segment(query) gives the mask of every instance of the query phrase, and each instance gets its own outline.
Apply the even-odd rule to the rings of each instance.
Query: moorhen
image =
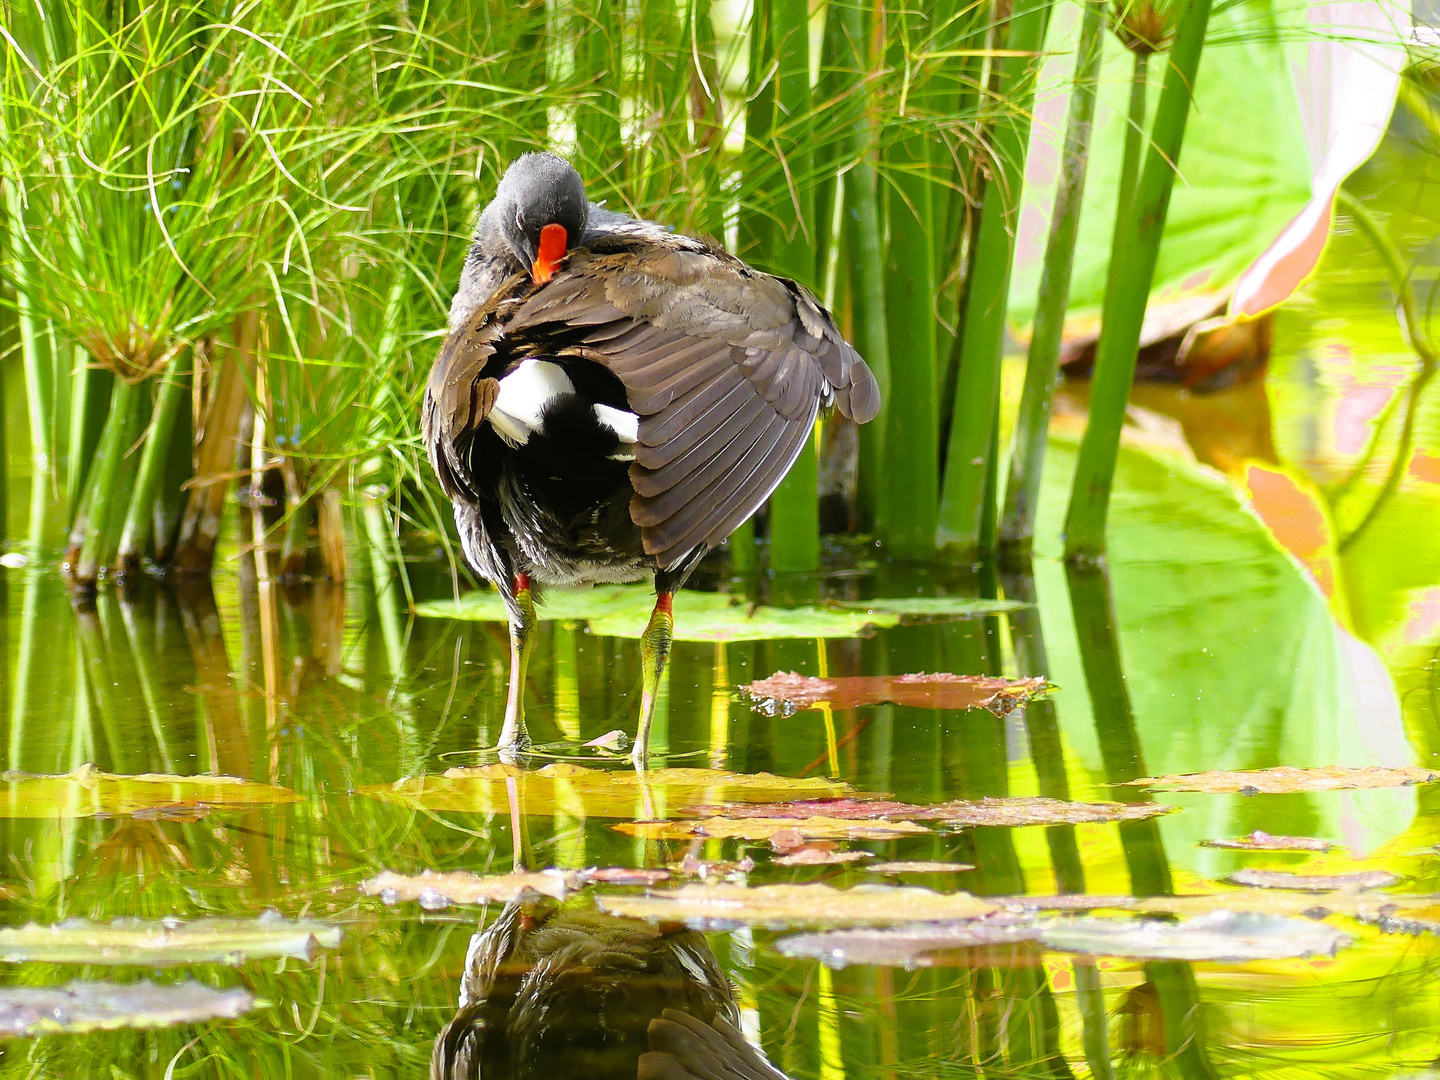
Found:
[[[554,1080],[582,1076],[602,1080],[787,1080],[739,1031],[740,1019],[729,980],[701,933],[681,927],[656,927],[530,893],[508,903],[490,927],[471,937],[457,1012],[434,1040],[430,1080]]]
[[[643,689],[633,761],[644,766],[658,687],[673,632],[673,597],[702,557],[761,507],[800,454],[821,409],[833,407],[861,424],[874,418],[881,404],[874,376],[813,295],[795,282],[755,271],[707,238],[694,238],[589,203],[577,170],[556,155],[532,152],[512,163],[480,217],[450,311],[449,332],[428,379],[422,420],[428,454],[454,510],[464,553],[477,572],[496,585],[508,609],[512,650],[509,690],[499,749],[509,759],[529,747],[523,719],[523,694],[539,587],[632,581],[653,573],[657,600],[642,639]]]

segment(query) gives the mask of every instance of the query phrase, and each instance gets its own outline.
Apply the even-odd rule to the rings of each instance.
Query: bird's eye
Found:
[[[516,225],[519,230],[523,232],[525,227],[525,218],[523,209],[517,209],[516,216]]]

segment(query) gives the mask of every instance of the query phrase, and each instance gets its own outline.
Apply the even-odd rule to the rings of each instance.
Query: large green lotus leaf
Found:
[[[69,773],[50,775],[8,771],[0,776],[0,818],[74,818],[100,815],[128,815],[148,811],[181,811],[282,804],[299,801],[301,796],[287,788],[221,775],[184,776],[163,774],[118,775],[102,772],[92,764],[86,764]]]
[[[678,594],[675,603],[674,639],[679,641],[720,642],[798,638],[853,637],[898,624],[900,615],[887,611],[862,611],[808,607],[789,609],[747,604],[742,597],[688,590]],[[543,603],[537,609],[540,618],[550,620],[586,620],[596,635],[639,639],[647,624],[656,598],[649,585],[610,585],[581,590],[554,590],[545,593]],[[455,600],[438,600],[418,604],[416,610],[422,616],[498,623],[506,620],[505,607],[495,592],[476,592]]]
[[[721,802],[767,803],[810,798],[833,798],[854,794],[846,783],[820,778],[788,778],[767,773],[743,774],[714,769],[688,768],[651,769],[642,774],[631,769],[603,770],[556,762],[534,772],[498,763],[476,767],[450,769],[440,776],[422,776],[358,788],[361,794],[383,801],[427,810],[506,815],[514,809],[523,814],[541,816],[563,812],[579,817],[614,818],[657,817],[668,807]]]
[[[156,1028],[220,1018],[233,1019],[255,1008],[255,999],[246,989],[216,990],[192,981],[174,985],[160,985],[145,981],[127,984],[77,981],[62,987],[0,987],[0,1036],[34,1037],[57,1033],[83,1033],[124,1028]]]
[[[289,919],[272,910],[253,918],[216,917],[192,921],[117,919],[107,924],[75,918],[58,924],[0,928],[0,960],[12,962],[30,961],[52,963],[160,966],[211,963],[239,964],[247,960],[280,957],[314,960],[320,949],[339,946],[342,932],[337,926],[311,921]]]
[[[1122,446],[1107,536],[1114,615],[1139,756],[1131,767],[1153,776],[1217,769],[1234,770],[1342,765],[1401,767],[1415,763],[1403,729],[1394,685],[1374,652],[1338,627],[1324,597],[1303,569],[1287,554],[1224,478],[1176,454]],[[1415,812],[1415,788],[1276,794],[1177,794],[1164,797],[1187,811],[1160,820],[1170,862],[1213,879],[1234,869],[1234,853],[1198,846],[1201,840],[1264,831],[1335,838],[1357,851],[1370,851],[1404,828]],[[1058,562],[1058,539],[1074,466],[1074,441],[1059,436],[1051,441],[1038,521],[1036,579],[1051,681],[1068,689],[1052,697],[1068,749],[1100,784],[1109,779],[1105,757],[1115,755],[1114,715],[1098,718],[1107,743],[1102,745],[1087,694],[1064,569]]]
[[[1312,267],[1325,241],[1334,186],[1369,156],[1385,128],[1405,56],[1388,13],[1310,13],[1308,4],[1248,2],[1221,7],[1211,18],[1154,279],[1152,305],[1207,295],[1220,304],[1244,273],[1247,312],[1283,301]],[[1132,59],[1114,34],[1107,34],[1067,322],[1070,333],[1093,333],[1104,290],[1126,130]],[[1024,325],[1033,316],[1065,125],[1077,27],[1076,8],[1064,4],[1052,21],[1027,165],[1026,188],[1009,309],[1011,319]],[[1150,58],[1147,130],[1161,91],[1166,54]],[[1356,25],[1333,26],[1336,17],[1350,18]]]

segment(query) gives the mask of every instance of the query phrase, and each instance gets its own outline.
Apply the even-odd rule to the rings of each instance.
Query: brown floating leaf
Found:
[[[926,861],[889,861],[865,865],[864,870],[874,873],[888,875],[927,873],[944,873],[970,871],[976,868],[971,864],[952,862]]]
[[[0,818],[75,818],[107,815],[172,816],[182,820],[212,808],[261,806],[298,802],[302,797],[290,789],[223,775],[184,776],[163,774],[116,775],[103,772],[92,764],[84,764],[70,773],[54,775],[7,771],[0,775]]]
[[[1061,894],[1048,896],[1020,895],[994,898],[1007,908],[1025,911],[1083,911],[1107,908],[1132,908],[1138,903],[1135,897],[1126,895]]]
[[[1160,896],[1136,898],[1132,907],[1137,911],[1158,914],[1192,915],[1223,911],[1240,911],[1252,913],[1319,918],[1335,915],[1361,919],[1378,915],[1384,910],[1413,910],[1432,906],[1435,902],[1433,897],[1355,892],[1334,892],[1318,895],[1293,891],[1247,888],[1237,888],[1206,894],[1164,897]]]
[[[808,818],[706,818],[698,820],[622,822],[612,827],[627,834],[653,840],[726,839],[768,840],[778,833],[792,831],[807,839],[889,839],[928,832],[923,827],[903,821],[868,823],[815,816]]]
[[[1128,786],[1141,786],[1176,791],[1188,791],[1217,794],[1232,793],[1256,794],[1395,787],[1440,780],[1440,774],[1416,767],[1399,768],[1327,766],[1320,768],[1279,767],[1247,771],[1215,771],[1144,778],[1128,782]]]
[[[844,851],[834,850],[833,845],[807,844],[794,849],[790,853],[775,857],[772,861],[775,865],[786,866],[829,865],[843,864],[873,857],[873,853],[865,851]]]
[[[1015,798],[986,798],[970,801],[955,801],[936,805],[914,815],[914,820],[927,820],[967,826],[1015,826],[1077,824],[1146,819],[1174,812],[1178,808],[1154,803],[1086,803],[1035,797]]]
[[[613,867],[609,868],[592,868],[580,871],[579,875],[584,883],[596,883],[622,885],[652,885],[668,880],[671,876],[668,870],[635,868]]]
[[[1032,917],[996,914],[964,922],[928,923],[889,928],[844,930],[799,934],[780,939],[774,944],[777,951],[788,957],[817,959],[828,966],[838,968],[853,964],[913,968],[941,966],[954,962],[956,952],[983,946],[1031,941],[1039,937],[1040,929]]]
[[[0,987],[0,1036],[34,1037],[55,1033],[82,1033],[123,1028],[155,1028],[200,1022],[216,1018],[234,1019],[254,1008],[254,997],[244,989],[216,990],[192,981],[171,985],[160,985],[147,981],[126,984],[75,981],[63,987]]]
[[[686,816],[736,818],[789,818],[804,819],[814,817],[843,820],[870,820],[911,817],[926,808],[892,800],[845,798],[817,798],[764,804],[726,803],[683,808],[677,812]]]
[[[1235,839],[1219,839],[1202,841],[1200,846],[1237,850],[1276,851],[1310,851],[1324,853],[1337,846],[1323,839],[1273,835],[1258,829],[1247,836]]]
[[[994,904],[966,893],[942,894],[920,889],[865,884],[843,891],[823,884],[773,885],[752,888],[723,885],[687,885],[675,890],[639,896],[597,896],[596,903],[606,913],[655,921],[682,921],[696,929],[720,929],[746,925],[775,927],[814,925],[834,927],[977,918],[997,910]]]
[[[975,800],[960,800],[928,806],[913,805],[889,800],[819,799],[770,804],[762,807],[725,804],[686,808],[682,813],[708,815],[729,819],[774,818],[843,820],[930,821],[969,826],[1013,826],[1075,824],[1144,819],[1173,812],[1175,807],[1152,803],[1086,803],[1036,797],[986,798]]]
[[[360,788],[360,793],[383,801],[438,811],[510,814],[512,806],[525,815],[551,816],[558,811],[591,817],[630,818],[654,812],[653,804],[671,805],[722,800],[746,803],[764,803],[796,798],[838,796],[852,792],[847,783],[819,778],[786,778],[767,773],[743,774],[714,769],[682,768],[651,769],[642,775],[630,768],[612,770],[587,768],[569,763],[552,763],[534,772],[498,763],[470,768],[452,768],[440,776],[424,776]]]
[[[746,857],[734,862],[716,860],[712,861],[702,860],[692,853],[688,853],[680,863],[672,865],[672,870],[680,875],[712,882],[728,880],[739,881],[755,867],[754,860]]]
[[[1041,943],[1049,948],[1096,955],[1196,961],[1243,961],[1331,955],[1354,940],[1347,934],[1321,923],[1247,912],[1217,911],[1174,923],[1130,918],[1070,918],[1046,924],[1040,935]]]
[[[823,678],[804,676],[794,672],[781,672],[739,688],[756,709],[767,715],[787,715],[825,703],[840,710],[887,702],[917,707],[954,710],[986,708],[1002,716],[1049,686],[1043,678],[1010,679],[945,673]]]
[[[1247,887],[1313,892],[1374,889],[1393,885],[1402,880],[1400,876],[1387,871],[1375,870],[1333,875],[1305,875],[1279,871],[1270,871],[1254,869],[1242,869],[1228,876],[1225,880],[1230,884]]]
[[[337,948],[343,934],[338,926],[305,920],[291,920],[270,909],[255,918],[214,917],[190,921],[172,918],[157,920],[117,919],[107,924],[75,918],[55,925],[30,925],[0,929],[0,959],[10,962],[36,961],[49,963],[160,966],[212,963],[240,964],[246,960],[286,956],[307,960],[315,959],[321,948]]]
[[[582,885],[581,872],[553,870],[522,872],[484,877],[466,872],[441,873],[427,870],[416,876],[407,876],[385,871],[361,884],[361,893],[379,897],[388,905],[403,900],[417,900],[422,907],[433,910],[456,904],[467,904],[493,901],[507,902],[530,890],[561,899]]]

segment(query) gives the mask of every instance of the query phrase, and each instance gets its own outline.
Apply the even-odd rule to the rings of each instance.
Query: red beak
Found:
[[[567,231],[562,225],[552,223],[544,226],[541,231],[537,257],[532,266],[532,280],[538,284],[547,283],[554,275],[566,253],[568,242]]]

